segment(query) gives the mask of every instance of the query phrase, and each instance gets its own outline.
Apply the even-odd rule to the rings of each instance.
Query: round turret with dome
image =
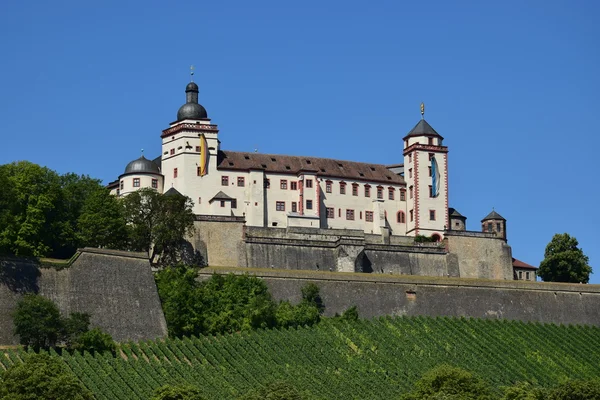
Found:
[[[208,118],[206,109],[198,103],[198,97],[199,89],[197,84],[191,81],[186,87],[186,103],[179,108],[177,115],[177,121],[188,119],[206,119]]]

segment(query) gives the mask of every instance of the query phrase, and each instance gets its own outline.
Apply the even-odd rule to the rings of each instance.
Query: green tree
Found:
[[[302,287],[301,291],[302,295],[302,301],[307,304],[315,306],[318,310],[321,315],[324,312],[325,308],[323,301],[320,295],[320,290],[318,286],[314,283],[310,283]]]
[[[22,364],[15,364],[0,374],[0,400],[30,400],[34,399],[57,400],[92,400],[93,396],[68,369],[63,362],[46,354],[33,354],[28,356]]]
[[[119,249],[124,249],[127,245],[128,231],[123,208],[119,200],[114,196],[105,188],[100,188],[91,192],[82,206],[77,221],[78,241],[82,246],[86,246]]]
[[[115,354],[116,350],[116,344],[110,335],[97,328],[92,329],[82,333],[75,338],[71,348],[82,352],[87,351],[93,354],[97,352],[99,353],[108,352]]]
[[[90,315],[86,313],[71,313],[68,318],[62,318],[62,339],[67,347],[72,347],[73,343],[83,334],[89,330],[90,320]]]
[[[489,386],[482,380],[471,373],[463,369],[446,365],[440,365],[424,374],[422,378],[416,383],[412,392],[403,396],[402,399],[407,400],[426,400],[431,399],[466,400],[489,400],[493,399]]]
[[[182,385],[165,385],[156,389],[151,400],[204,400],[207,398],[204,397],[199,389],[193,386],[184,384]]]
[[[13,321],[15,328],[15,332],[19,337],[20,343],[32,348],[37,351],[41,348],[47,348],[55,346],[63,331],[63,324],[58,307],[50,300],[36,294],[26,294],[18,303],[16,309],[13,314]]]
[[[16,235],[15,229],[16,229],[15,217],[17,204],[14,200],[15,195],[13,182],[9,179],[8,170],[8,166],[2,164],[0,167],[0,248],[0,254],[12,254],[12,240]]]
[[[199,303],[200,299],[199,289],[200,285],[196,280],[197,276],[197,270],[192,267],[177,265],[179,266],[167,267],[156,273],[155,278],[170,337],[178,337],[196,335],[203,332],[203,323],[202,310]]]
[[[600,399],[600,380],[596,379],[597,380],[571,380],[564,383],[549,391],[547,397],[543,398],[546,400],[595,400]]]
[[[259,389],[256,389],[251,391],[245,395],[240,397],[239,400],[307,400],[309,397],[305,394],[303,394],[290,384],[282,381],[276,381],[265,386]]]
[[[534,386],[529,383],[525,382],[521,382],[509,387],[504,388],[504,394],[501,400],[546,400],[546,395],[544,389]]]
[[[154,189],[143,188],[126,196],[123,200],[126,220],[130,229],[130,245],[132,250],[149,252],[151,263],[159,262],[164,265],[174,264],[178,260],[186,238],[194,232],[194,215],[192,211],[193,204],[190,198],[177,195],[164,195],[157,193]]]
[[[589,259],[578,246],[578,240],[566,233],[554,235],[552,239],[545,249],[544,259],[541,263],[537,273],[544,281],[582,283],[588,283],[592,269],[588,264]]]

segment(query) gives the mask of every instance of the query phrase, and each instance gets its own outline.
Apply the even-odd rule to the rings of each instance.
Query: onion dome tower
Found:
[[[485,218],[481,220],[482,224],[482,232],[491,232],[496,233],[497,237],[502,237],[506,242],[506,219],[494,210],[491,211]]]
[[[119,176],[119,184],[118,195],[123,196],[142,188],[152,188],[162,193],[164,178],[161,172],[160,163],[160,158],[154,161],[147,159],[142,155],[141,157],[130,162],[125,168],[124,173]]]

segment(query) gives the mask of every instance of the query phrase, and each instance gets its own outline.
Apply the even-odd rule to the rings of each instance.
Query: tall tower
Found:
[[[201,213],[201,207],[207,207],[209,199],[201,197],[202,178],[212,171],[216,172],[219,147],[218,132],[217,126],[211,123],[206,110],[198,101],[199,87],[193,81],[188,83],[185,90],[186,96],[186,103],[179,108],[176,121],[171,123],[169,127],[162,131],[162,149],[161,170],[164,176],[164,191],[174,188],[182,194],[191,198],[194,203],[194,213]],[[218,179],[213,172],[210,179]]]
[[[424,118],[424,105],[422,102],[421,107],[422,118],[417,124],[404,138],[404,176],[407,186],[408,193],[407,200],[407,235],[414,235],[437,236],[438,240],[443,239],[444,231],[449,227],[448,208],[448,148],[442,145],[443,137],[436,132]]]

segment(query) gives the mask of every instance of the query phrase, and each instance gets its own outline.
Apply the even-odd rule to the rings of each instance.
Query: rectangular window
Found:
[[[413,197],[413,186],[410,186],[409,189],[409,198],[412,199]]]
[[[245,185],[245,178],[243,177],[238,177],[237,180],[237,186],[240,187],[244,187]]]
[[[429,153],[428,156],[429,161],[433,161],[432,160],[434,157],[434,153]]]
[[[435,221],[436,219],[436,211],[434,210],[429,210],[429,218],[431,221]]]
[[[406,191],[402,189],[400,191],[400,199],[401,201],[405,201],[406,199]]]
[[[355,219],[354,214],[354,210],[351,209],[347,209],[346,212],[346,219],[349,220],[353,220]]]
[[[383,189],[382,187],[378,187],[377,190],[377,198],[379,199],[383,199]]]
[[[363,220],[362,219],[362,211],[360,211],[359,214],[359,219]]]
[[[123,190],[124,188],[124,181],[120,181],[120,190]]]
[[[308,210],[312,210],[313,208],[313,201],[311,200],[306,200],[306,209]]]
[[[493,225],[490,221],[490,223],[488,223],[488,232],[493,232]]]
[[[413,171],[411,167],[409,170],[409,178],[412,178],[413,177],[412,172]]]
[[[280,180],[280,189],[285,190],[287,190],[287,180]]]
[[[365,211],[365,221],[368,222],[373,222],[373,212],[371,211]]]
[[[496,223],[496,228],[497,232],[501,232],[501,225],[500,223]]]
[[[369,185],[365,185],[364,191],[365,197],[370,197],[370,187]]]
[[[352,195],[354,196],[358,196],[358,184],[353,184],[352,187]]]
[[[334,208],[326,208],[326,212],[328,220],[329,219],[333,219],[334,217]]]
[[[410,210],[409,213],[410,217],[410,221],[413,222],[414,220],[414,214],[413,210]]]
[[[140,178],[134,178],[133,181],[133,187],[140,187]]]
[[[344,194],[345,196],[346,192],[346,184],[342,182],[340,184],[340,194]]]
[[[178,177],[178,168],[174,168],[173,173],[173,177],[176,178]]]
[[[297,186],[298,186],[296,181],[291,181],[290,184],[290,190],[297,190]]]
[[[158,179],[152,179],[152,188],[157,189],[158,187]]]
[[[226,201],[222,200],[220,202],[220,207],[224,207],[223,208],[225,207],[225,202]]]
[[[200,146],[196,146],[195,149],[196,147],[196,152],[200,152]]]
[[[264,184],[266,188],[266,189],[270,189],[270,179],[266,179],[264,180]]]
[[[313,187],[313,183],[312,179],[306,179],[305,184],[306,182],[306,188],[311,188]]]
[[[389,200],[394,200],[395,196],[394,194],[395,192],[394,188],[388,188],[388,196]]]
[[[428,145],[433,145],[434,143],[434,139],[431,137],[429,137],[428,140]]]
[[[197,167],[197,176],[200,176],[201,174],[201,167]]]
[[[285,202],[281,201],[277,201],[276,204],[276,211],[285,211]]]
[[[175,149],[170,149],[170,155],[174,155],[175,153]]]
[[[428,168],[428,176],[431,177],[432,177],[432,168],[430,165]]]
[[[530,280],[530,272],[526,272],[526,280]]]
[[[410,153],[409,156],[409,163],[412,163],[412,153]]]
[[[332,193],[332,183],[331,181],[327,181],[326,184],[326,193]]]
[[[297,213],[297,202],[291,202],[291,211],[295,213],[296,211]]]
[[[221,181],[222,186],[228,186],[228,176],[222,176]]]
[[[433,196],[433,186],[431,185],[429,185],[429,197],[432,198]]]
[[[522,280],[523,279],[522,272],[523,271],[520,271],[518,272],[519,280]]]
[[[231,207],[232,209],[236,209],[237,207],[237,199],[232,199],[231,203]]]

